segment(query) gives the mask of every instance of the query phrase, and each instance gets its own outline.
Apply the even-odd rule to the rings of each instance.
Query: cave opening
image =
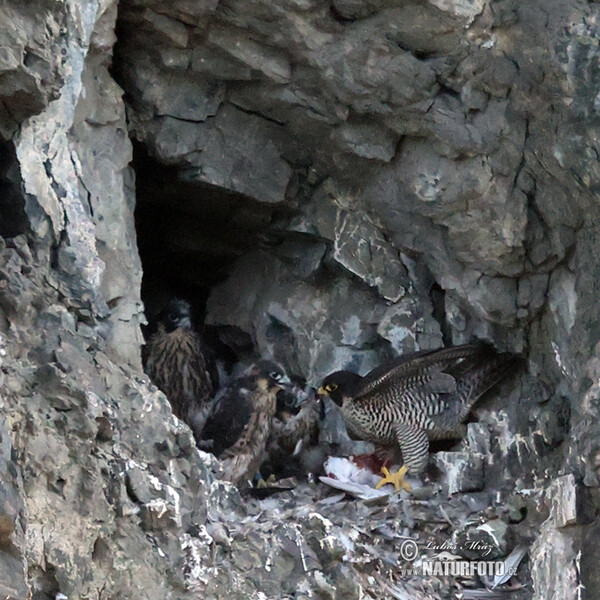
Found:
[[[4,238],[13,238],[28,231],[28,223],[24,208],[24,195],[21,189],[21,182],[17,158],[14,144],[9,141],[0,140],[0,236]]]
[[[238,361],[259,356],[277,362],[287,374],[315,384],[328,373],[342,368],[367,371],[394,356],[392,343],[378,328],[387,305],[371,285],[342,265],[334,244],[321,236],[318,227],[321,218],[327,227],[333,226],[336,214],[306,215],[304,203],[320,182],[310,181],[300,166],[296,168],[289,184],[285,202],[272,203],[201,182],[193,175],[189,179],[181,164],[169,165],[153,156],[148,147],[134,139],[133,167],[136,175],[135,226],[143,273],[141,295],[148,324],[143,331],[146,341],[154,333],[158,316],[172,298],[178,297],[190,303],[192,312],[192,324],[228,373]]]
[[[148,322],[144,332],[146,337],[152,334],[154,319],[171,299],[176,297],[186,300],[191,305],[193,326],[201,332],[207,344],[229,368],[235,361],[246,358],[256,350],[248,334],[234,327],[213,327],[204,325],[207,301],[213,288],[227,278],[238,259],[248,253],[261,248],[272,248],[282,243],[291,234],[277,230],[276,222],[287,217],[290,209],[259,202],[252,198],[213,186],[185,179],[180,168],[167,165],[152,157],[143,144],[134,141],[133,167],[136,174],[136,197],[135,222],[138,246],[143,272],[141,294]],[[240,304],[245,300],[240,296]]]

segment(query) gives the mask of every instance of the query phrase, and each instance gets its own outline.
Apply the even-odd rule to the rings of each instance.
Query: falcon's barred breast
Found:
[[[348,371],[339,371],[329,375],[324,381],[318,393],[329,397],[339,406],[349,433],[353,437],[369,441],[384,447],[399,445],[404,461],[402,473],[389,480],[397,486],[402,485],[402,476],[407,469],[414,473],[420,473],[427,464],[429,440],[459,437],[465,431],[462,423],[473,405],[483,394],[506,376],[516,365],[517,358],[509,354],[497,354],[484,344],[470,344],[437,350],[420,352],[401,357],[372,371],[364,377]]]

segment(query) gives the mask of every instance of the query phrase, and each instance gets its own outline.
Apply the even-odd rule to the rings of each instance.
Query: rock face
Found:
[[[600,193],[598,72],[600,5],[569,0],[495,1],[217,0],[66,0],[6,1],[0,8],[0,595],[7,598],[378,597],[452,597],[463,583],[397,576],[401,536],[494,540],[494,557],[503,557],[524,542],[530,546],[519,598],[596,598],[599,469],[600,313],[598,309]],[[172,416],[168,403],[141,372],[142,291],[149,311],[170,291],[196,299],[199,314],[237,358],[252,349],[313,384],[339,367],[365,372],[396,354],[479,338],[527,357],[527,370],[478,408],[465,441],[435,459],[445,473],[429,500],[393,500],[384,508],[332,496],[321,486],[302,485],[293,494],[263,502],[243,501],[236,489],[218,480],[218,463],[196,450],[189,430]]]

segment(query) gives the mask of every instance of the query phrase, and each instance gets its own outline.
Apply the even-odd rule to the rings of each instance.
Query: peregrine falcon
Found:
[[[462,437],[465,427],[462,423],[473,405],[481,396],[514,369],[517,358],[508,354],[497,354],[483,344],[472,344],[406,355],[375,369],[363,377],[348,371],[338,371],[325,378],[319,391],[319,395],[328,396],[339,406],[350,436],[369,441],[383,448],[393,448],[399,445],[403,458],[403,467],[393,475],[384,467],[381,471],[385,476],[376,487],[392,482],[396,488],[411,489],[403,480],[406,471],[418,474],[425,468],[428,457],[429,440]]]
[[[253,477],[265,457],[265,450],[268,438],[271,434],[273,421],[277,408],[277,394],[290,380],[269,361],[259,361],[220,392],[215,399],[199,437],[198,448],[209,451],[222,461],[224,473],[223,479],[236,484]]]
[[[208,358],[208,353],[199,335],[192,328],[189,302],[174,298],[158,316],[157,330],[149,339],[146,345],[145,371],[153,382],[167,397],[176,416],[185,422],[194,430],[198,427],[197,422],[199,417],[206,408],[214,392],[217,381],[216,371]]]
[[[264,477],[271,475],[277,478],[286,478],[292,476],[302,476],[320,471],[325,459],[324,450],[318,444],[319,424],[319,405],[315,400],[315,388],[310,388],[306,391],[297,384],[277,392],[277,408],[270,437],[267,444],[267,462],[261,466],[261,472]]]

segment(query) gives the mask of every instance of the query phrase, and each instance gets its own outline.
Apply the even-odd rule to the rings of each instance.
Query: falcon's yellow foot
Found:
[[[407,466],[402,466],[397,472],[392,473],[385,467],[380,468],[384,476],[378,483],[375,487],[375,489],[380,489],[384,485],[391,482],[394,486],[396,491],[403,489],[407,491],[407,492],[411,491],[411,487],[408,483],[404,481],[404,477],[408,470]]]
[[[267,479],[266,481],[262,478],[259,479],[256,486],[258,488],[265,488],[277,482],[276,478],[274,474],[271,474]]]

